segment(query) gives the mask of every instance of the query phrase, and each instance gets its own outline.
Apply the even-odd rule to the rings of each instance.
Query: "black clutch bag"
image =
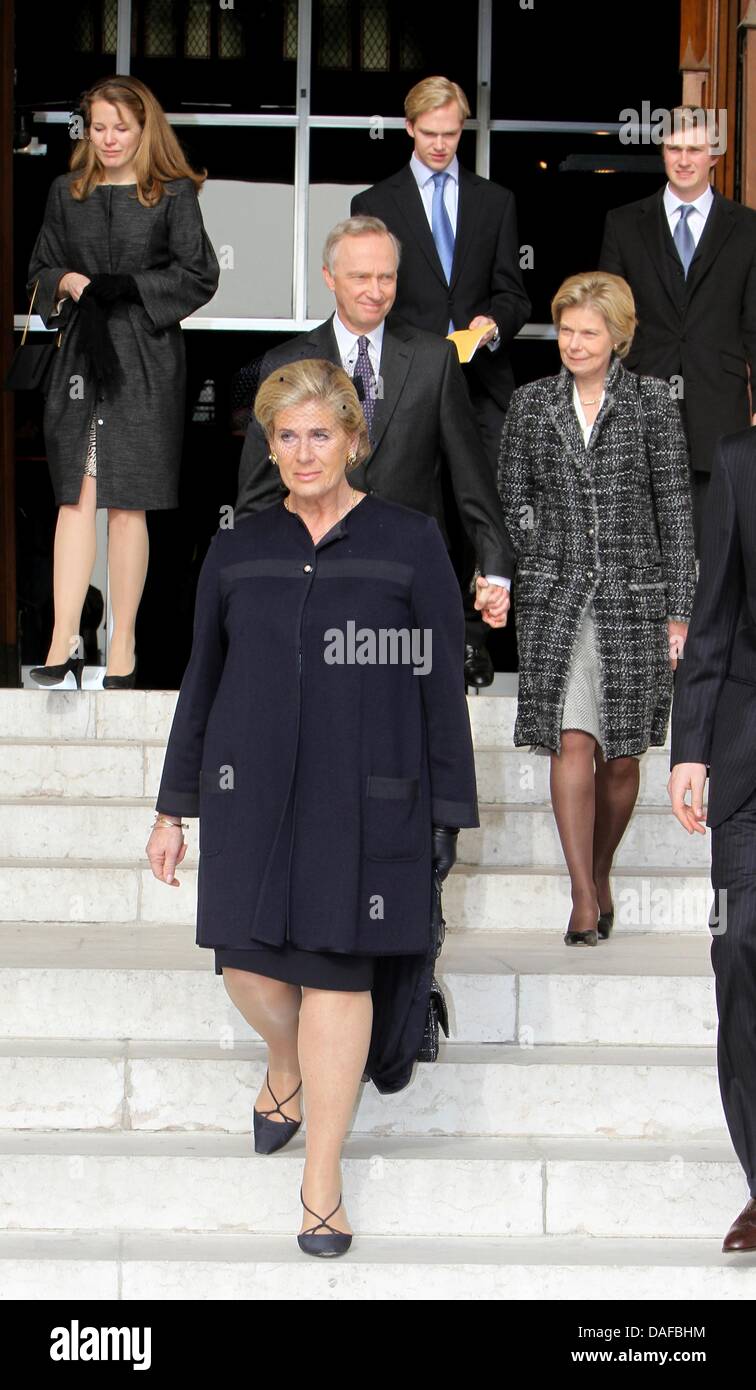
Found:
[[[5,390],[33,390],[43,388],[52,365],[55,353],[60,346],[62,332],[58,333],[56,342],[47,342],[40,344],[27,344],[30,320],[39,282],[35,284],[20,345],[16,351],[4,383]]]
[[[433,974],[428,1004],[424,1034],[416,1059],[421,1062],[437,1062],[441,1028],[448,1039],[449,1033],[448,1010],[442,988]],[[433,872],[432,913],[432,922],[434,945],[434,958],[439,958],[445,934],[445,921],[442,914],[441,893],[441,882],[435,868]]]

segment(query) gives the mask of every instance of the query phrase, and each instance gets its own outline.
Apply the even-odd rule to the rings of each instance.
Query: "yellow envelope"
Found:
[[[491,325],[474,329],[458,330],[448,335],[448,339],[454,343],[461,363],[466,363],[470,361],[478,347],[482,338],[489,332]]]

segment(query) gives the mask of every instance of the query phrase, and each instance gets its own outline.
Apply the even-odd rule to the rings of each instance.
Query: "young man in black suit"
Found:
[[[637,373],[670,379],[680,402],[690,448],[696,546],[698,552],[706,490],[717,438],[750,424],[749,377],[756,363],[756,212],[722,196],[710,185],[710,173],[717,159],[708,122],[687,109],[672,112],[671,129],[662,146],[668,182],[661,192],[607,214],[599,268],[622,276],[631,286],[640,323],[625,365]]]
[[[492,627],[505,625],[514,560],[494,480],[484,454],[480,436],[453,344],[396,320],[386,321],[395,299],[400,246],[382,222],[372,218],[353,218],[336,225],[325,242],[323,274],[337,302],[334,315],[314,330],[296,336],[265,354],[259,374],[260,383],[281,364],[308,358],[324,358],[342,366],[353,379],[364,406],[372,453],[348,475],[352,486],[433,515],[446,536],[442,490],[442,468],[448,469],[461,524],[474,550],[480,572],[476,585],[475,607]],[[253,416],[247,431],[240,464],[236,518],[261,509],[282,498],[281,487],[262,431]]]
[[[530,304],[520,272],[515,202],[512,192],[461,167],[456,152],[470,107],[461,86],[443,77],[431,77],[414,86],[405,100],[406,129],[415,146],[410,161],[397,174],[352,198],[351,213],[379,216],[402,243],[395,312],[416,327],[444,336],[454,329],[486,327],[489,331],[464,372],[494,479],[497,471],[499,442],[505,412],[514,387],[508,347],[530,315]],[[481,620],[467,607],[467,670],[470,684],[486,687],[494,678]],[[458,570],[465,590],[471,572],[469,555],[458,557]]]
[[[756,427],[721,439],[713,466],[703,530],[699,579],[683,659],[678,667],[672,717],[670,796],[674,813],[689,833],[705,833],[703,794],[708,769],[710,781],[706,821],[712,833],[712,885],[716,893],[711,948],[719,1016],[718,1061],[720,1088],[728,1129],[748,1183],[750,1199],[725,1236],[724,1251],[756,1250]]]

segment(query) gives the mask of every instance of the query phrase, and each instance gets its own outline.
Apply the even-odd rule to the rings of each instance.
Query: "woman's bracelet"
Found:
[[[188,823],[182,821],[176,822],[169,819],[164,815],[158,812],[156,812],[155,818],[153,823],[154,827],[159,825],[182,829],[186,828]]]

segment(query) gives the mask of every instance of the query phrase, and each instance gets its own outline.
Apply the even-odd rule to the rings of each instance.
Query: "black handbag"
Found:
[[[44,385],[53,363],[55,353],[61,345],[62,330],[58,332],[56,343],[26,344],[30,321],[39,281],[35,284],[20,345],[16,350],[14,357],[4,382],[4,388],[8,390],[30,390],[41,389]]]
[[[441,1028],[448,1039],[449,1033],[448,1008],[442,988],[433,974],[428,1004],[424,1034],[417,1056],[419,1062],[437,1062]],[[441,892],[441,882],[435,868],[433,874],[433,891],[432,924],[435,945],[434,953],[436,960],[441,951],[445,935],[445,920],[442,915]]]

